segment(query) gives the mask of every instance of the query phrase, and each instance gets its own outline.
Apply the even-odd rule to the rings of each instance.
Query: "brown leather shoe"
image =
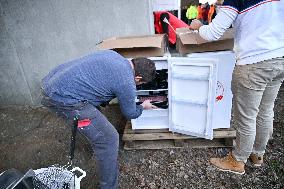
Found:
[[[263,163],[263,155],[259,155],[251,153],[250,157],[249,158],[253,164],[254,166],[258,167],[262,165]]]
[[[244,162],[240,161],[237,161],[234,156],[233,156],[231,152],[225,157],[223,158],[211,158],[210,161],[215,167],[222,171],[232,172],[233,173],[237,174],[241,174],[241,175],[245,173],[244,164],[245,166]]]

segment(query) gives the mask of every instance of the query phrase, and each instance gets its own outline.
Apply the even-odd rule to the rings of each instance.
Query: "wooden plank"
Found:
[[[183,147],[184,143],[184,140],[182,139],[176,140],[176,138],[174,141],[174,145],[177,147]]]
[[[235,138],[224,138],[224,144],[227,146],[234,146],[234,142]]]
[[[130,141],[126,141],[124,147],[125,150],[132,150],[159,149],[179,148],[202,148],[221,147],[232,147],[232,145],[228,145],[228,141],[226,142],[222,139],[204,140],[206,139],[191,139],[187,140],[184,140],[182,145],[180,146],[175,145],[175,140],[165,140],[145,141],[131,141],[131,143],[128,142]],[[233,138],[229,140],[233,141]]]
[[[163,139],[176,139],[176,137],[183,137],[179,139],[197,138],[192,136],[175,133],[170,132],[168,129],[146,129],[132,130],[131,127],[131,123],[132,122],[128,121],[125,126],[124,133],[125,134],[145,134],[145,137],[149,137],[146,135],[150,134],[154,135],[157,134],[157,140]],[[230,128],[227,128],[223,129],[214,129],[213,133],[213,137],[216,138],[227,138],[236,137],[236,132],[234,129]],[[132,135],[130,135],[125,138],[129,138],[128,137],[132,138]],[[174,138],[172,138],[171,134],[175,135]],[[162,133],[167,133],[165,134],[160,134]],[[152,140],[154,139],[150,139],[148,140]],[[142,135],[140,136],[143,137]],[[152,137],[154,137],[153,135]],[[139,136],[138,138],[140,138]],[[163,138],[164,137],[166,138]],[[168,137],[170,138],[167,138]]]
[[[197,137],[186,135],[175,133],[167,132],[169,133],[148,133],[132,134],[128,134],[124,133],[122,139],[123,141],[136,140],[155,140],[176,139],[193,139],[197,138]],[[236,131],[232,130],[220,131],[222,130],[215,130],[213,134],[213,138],[235,138],[236,136]]]
[[[171,140],[178,139],[190,139],[195,138],[195,137],[183,135],[172,133],[143,133],[139,134],[124,134],[122,138],[123,141],[141,140],[160,140],[173,139]]]
[[[236,131],[230,128],[228,129],[215,129],[213,132],[214,139],[210,140],[199,138],[192,136],[169,132],[168,129],[155,129],[151,130],[147,129],[143,130],[131,130],[131,122],[127,122],[125,128],[124,133],[122,139],[124,142],[124,149],[128,150],[141,149],[153,149],[176,148],[198,148],[221,147],[233,147],[233,141],[236,136]]]

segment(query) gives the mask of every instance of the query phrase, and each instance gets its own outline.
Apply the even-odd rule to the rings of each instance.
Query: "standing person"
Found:
[[[216,16],[215,11],[216,13],[215,9],[215,5],[213,4],[211,4],[209,9],[208,16],[208,23],[211,23],[213,18]]]
[[[203,6],[202,11],[202,21],[204,22],[201,22],[205,25],[209,24],[208,23],[208,18],[210,6],[209,5],[207,1]]]
[[[202,16],[202,20],[198,20],[202,22],[202,24],[207,25],[208,23],[208,15],[210,7],[207,1],[206,3],[202,5],[202,11],[201,12]]]
[[[191,6],[187,9],[186,16],[188,20],[188,25],[190,25],[191,21],[195,19],[197,16],[198,11],[197,13],[197,7],[194,5],[189,5]]]
[[[239,174],[245,174],[244,166],[248,158],[257,166],[261,166],[263,162],[263,157],[268,141],[272,134],[273,129],[274,103],[281,85],[284,79],[284,33],[281,29],[284,25],[283,19],[284,15],[284,0],[266,1],[259,0],[255,1],[225,0],[219,12],[210,24],[206,26],[195,19],[191,25],[191,29],[199,29],[199,33],[204,39],[211,40],[216,40],[221,37],[225,30],[233,24],[235,29],[235,39],[234,50],[236,54],[236,65],[233,74],[232,82],[234,121],[234,126],[237,132],[236,141],[236,148],[224,158],[211,158],[210,162],[219,169],[223,171],[228,171]],[[264,18],[267,24],[263,24]]]
[[[202,19],[203,21],[202,12],[202,5],[200,2],[197,7],[197,15],[196,19],[201,21]]]
[[[144,102],[140,105],[136,105],[135,101],[136,91],[136,85],[151,81],[155,78],[155,65],[151,60],[144,58],[137,58],[129,61],[114,51],[108,50],[98,52],[70,62],[60,65],[51,71],[47,76],[43,78],[42,83],[43,95],[42,104],[58,114],[60,116],[66,119],[68,123],[72,125],[72,120],[77,116],[81,120],[87,120],[84,126],[78,128],[78,131],[86,137],[91,144],[97,162],[98,170],[100,177],[100,187],[103,189],[114,189],[118,187],[118,164],[117,160],[119,143],[119,136],[116,130],[103,114],[99,111],[98,107],[116,97],[118,98],[121,110],[124,116],[128,119],[134,119],[140,116],[143,110],[155,108],[149,100]]]

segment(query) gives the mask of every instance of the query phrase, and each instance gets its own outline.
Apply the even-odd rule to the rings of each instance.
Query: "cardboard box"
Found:
[[[179,53],[183,55],[186,54],[196,52],[207,52],[216,51],[227,50],[231,50],[233,49],[234,41],[234,30],[232,29],[228,29],[220,39],[216,41],[208,41],[202,38],[198,33],[187,28],[178,28],[177,31],[177,37],[176,48]]]
[[[147,57],[164,56],[164,55],[166,51],[166,44],[165,35],[163,34],[154,34],[156,35],[135,36],[128,37],[112,38],[104,40],[99,45],[99,49],[103,50],[104,49],[110,49],[114,50],[119,53],[123,56],[128,58],[143,57]]]

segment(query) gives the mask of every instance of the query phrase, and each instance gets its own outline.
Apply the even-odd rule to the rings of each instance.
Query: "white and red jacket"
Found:
[[[284,0],[225,0],[219,12],[210,24],[200,27],[199,32],[202,37],[207,40],[218,40],[223,34],[232,24],[235,29],[234,48],[236,55],[238,65],[250,64],[259,62],[270,59],[284,56]]]

